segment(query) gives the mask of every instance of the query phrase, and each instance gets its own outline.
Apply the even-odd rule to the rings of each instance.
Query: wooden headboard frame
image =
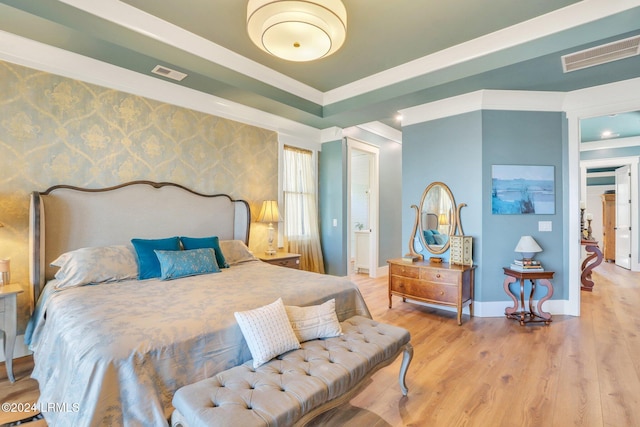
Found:
[[[128,244],[132,238],[159,238],[175,236],[205,237],[215,235],[222,240],[241,240],[248,244],[251,215],[248,203],[243,200],[235,200],[224,194],[207,195],[196,192],[177,184],[164,182],[135,181],[116,186],[99,189],[87,189],[65,185],[56,185],[43,192],[32,192],[30,203],[30,279],[33,301],[37,301],[45,282],[53,277],[55,271],[50,265],[60,254],[83,247]]]

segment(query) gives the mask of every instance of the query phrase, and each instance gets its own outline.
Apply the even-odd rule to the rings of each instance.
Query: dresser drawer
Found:
[[[437,283],[457,284],[460,276],[459,272],[446,269],[423,269],[420,275],[420,279],[421,279]]]
[[[456,304],[458,295],[458,290],[457,286],[448,285],[397,276],[392,276],[391,283],[391,290],[403,294],[410,298],[422,299],[437,302]]]
[[[410,278],[416,278],[416,279],[420,277],[420,269],[421,268],[409,265],[394,264],[390,264],[390,274],[395,275],[402,276]]]
[[[275,260],[271,261],[270,263],[274,265],[286,267],[290,268],[299,269],[299,258],[287,258],[289,259]]]

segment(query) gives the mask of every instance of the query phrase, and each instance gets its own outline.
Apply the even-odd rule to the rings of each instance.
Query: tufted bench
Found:
[[[301,344],[302,348],[288,352],[255,369],[250,361],[222,372],[212,377],[178,389],[173,399],[172,427],[227,426],[280,426],[303,425],[321,413],[346,402],[366,384],[366,380],[377,370],[393,362],[400,353],[404,353],[399,378],[400,387],[404,396],[408,393],[405,381],[406,373],[413,354],[409,332],[402,328],[378,322],[359,316],[355,316],[341,323],[343,334],[339,337],[311,340]]]

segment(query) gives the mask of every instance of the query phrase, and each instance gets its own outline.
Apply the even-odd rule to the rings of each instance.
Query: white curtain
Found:
[[[301,254],[301,269],[320,273],[324,273],[324,268],[320,242],[316,201],[316,187],[315,170],[311,151],[285,146],[283,159],[284,167],[283,189],[284,201],[284,238],[288,245],[288,252]]]

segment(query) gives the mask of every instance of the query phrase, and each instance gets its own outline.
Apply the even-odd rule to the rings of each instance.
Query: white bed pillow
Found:
[[[304,342],[314,339],[335,337],[342,334],[341,327],[335,309],[335,299],[331,299],[322,304],[318,305],[304,307],[292,306],[285,306],[288,318],[296,336],[300,342]]]
[[[257,259],[245,244],[242,240],[220,240],[219,242],[221,251],[224,255],[227,262],[230,266],[233,265],[248,261],[257,260]]]
[[[61,289],[75,287],[93,283],[110,282],[137,278],[138,268],[135,251],[131,245],[114,245],[116,246],[93,247],[87,247],[64,253],[50,264],[61,268],[54,274],[58,282],[54,289]]]
[[[235,312],[234,314],[250,350],[253,360],[253,367],[257,368],[275,357],[288,351],[300,348],[300,344],[291,326],[283,303],[281,298],[272,303],[252,310],[241,312]]]

